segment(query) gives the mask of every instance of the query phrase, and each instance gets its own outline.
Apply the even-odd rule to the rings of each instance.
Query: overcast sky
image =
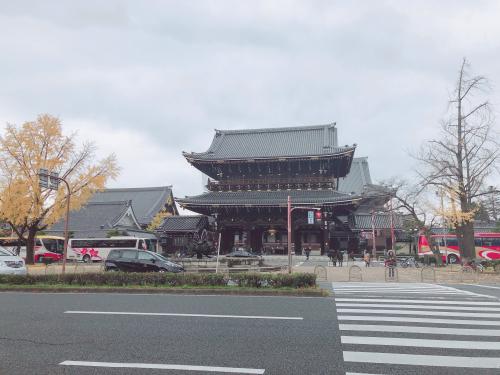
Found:
[[[21,122],[34,119],[39,113],[49,113],[60,117],[67,132],[78,130],[81,138],[97,141],[101,155],[115,152],[123,171],[112,187],[173,185],[175,196],[195,195],[202,191],[201,175],[183,159],[181,151],[206,151],[215,130],[337,123],[340,144],[359,144],[355,156],[368,156],[373,180],[377,181],[395,176],[410,175],[415,164],[407,152],[437,132],[439,121],[443,118],[462,58],[470,60],[474,73],[486,75],[492,84],[491,102],[500,110],[500,1],[273,1],[101,1],[23,1],[0,0],[0,124]]]

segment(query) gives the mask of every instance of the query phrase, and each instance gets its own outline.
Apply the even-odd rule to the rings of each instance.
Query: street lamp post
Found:
[[[67,197],[65,218],[64,233],[63,263],[62,264],[62,274],[65,274],[66,266],[67,255],[67,251],[69,239],[69,216],[70,206],[71,190],[67,181],[63,178],[58,176],[57,172],[51,172],[50,175],[46,169],[40,169],[38,174],[39,176],[40,187],[58,191],[59,183],[61,180],[65,185],[67,189]]]

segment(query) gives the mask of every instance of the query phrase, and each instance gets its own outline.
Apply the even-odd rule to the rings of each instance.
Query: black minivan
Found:
[[[112,271],[137,272],[172,272],[176,273],[183,272],[184,268],[180,265],[172,262],[163,256],[153,252],[143,250],[131,249],[119,249],[111,250],[105,262],[105,271]]]

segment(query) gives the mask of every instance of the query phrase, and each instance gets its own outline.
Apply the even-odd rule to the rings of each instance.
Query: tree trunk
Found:
[[[473,221],[468,221],[463,224],[458,226],[457,231],[458,244],[461,252],[462,261],[466,262],[476,257],[475,249],[474,230]]]
[[[26,264],[34,264],[34,256],[35,238],[37,231],[37,226],[32,226],[28,228],[28,235],[26,245]]]

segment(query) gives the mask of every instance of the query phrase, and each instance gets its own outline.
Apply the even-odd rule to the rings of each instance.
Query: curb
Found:
[[[234,295],[257,296],[282,296],[305,297],[330,297],[324,293],[324,289],[295,291],[282,291],[276,290],[262,291],[258,290],[254,291],[246,290],[203,289],[203,288],[198,289],[150,288],[56,288],[34,288],[0,288],[0,292],[19,292],[42,293],[110,293],[125,294],[129,293],[140,294],[177,294],[200,295]]]

